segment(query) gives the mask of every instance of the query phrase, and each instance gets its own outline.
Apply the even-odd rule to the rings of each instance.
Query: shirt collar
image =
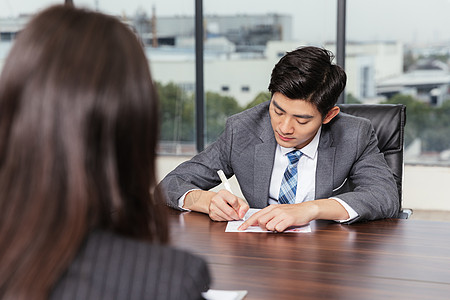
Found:
[[[317,150],[319,142],[321,130],[321,126],[320,126],[316,134],[310,143],[309,143],[305,146],[303,148],[299,149],[303,154],[312,159],[314,159],[317,153]],[[277,146],[280,147],[281,154],[284,155],[296,149],[292,147],[286,148],[279,145]]]

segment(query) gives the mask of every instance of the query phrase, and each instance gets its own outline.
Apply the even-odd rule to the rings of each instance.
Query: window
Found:
[[[219,101],[215,104],[206,104],[221,111],[207,112],[207,132],[208,142],[214,141],[223,130],[227,117],[248,107],[267,100],[268,85],[271,72],[275,64],[286,52],[304,45],[319,45],[327,41],[334,41],[336,28],[336,2],[324,0],[310,1],[286,0],[281,3],[270,0],[253,0],[247,1],[233,0],[225,1],[203,0],[204,14],[206,27],[205,46],[204,86],[206,92],[216,93],[223,98],[207,98],[206,101]],[[211,126],[217,129],[212,130]]]
[[[150,66],[153,78],[157,87],[160,103],[160,140],[158,152],[162,154],[176,154],[191,155],[196,152],[195,139],[195,76],[194,1],[176,0],[154,1],[104,1],[74,0],[75,6],[86,6],[92,9],[96,9],[106,13],[116,15],[131,26],[143,42]]]
[[[349,101],[363,103],[404,103],[407,107],[404,195],[404,205],[416,209],[450,210],[450,202],[445,203],[447,192],[442,189],[450,179],[450,52],[446,36],[450,20],[445,14],[450,10],[450,2],[446,0],[425,1],[389,0],[367,1],[347,0],[347,20],[346,69],[348,80],[345,92]],[[204,91],[206,103],[206,135],[208,143],[214,141],[223,129],[227,117],[259,102],[267,101],[267,87],[273,66],[286,52],[303,45],[323,46],[335,53],[337,1],[321,0],[314,1],[298,0],[286,0],[281,3],[271,0],[225,1],[203,0],[205,32],[204,39]],[[194,1],[176,0],[156,0],[152,2],[74,0],[75,6],[84,6],[118,16],[131,25],[143,41],[161,100],[161,153],[195,154],[195,74]],[[51,4],[64,2],[47,0],[29,2],[17,0],[0,2],[0,71],[15,36],[31,14]],[[427,194],[431,189],[435,193],[434,198]],[[426,14],[420,13],[431,9],[434,13]]]
[[[363,81],[373,81],[375,88],[375,95],[363,92],[358,100],[363,103],[401,103],[407,106],[407,118],[405,130],[405,162],[403,195],[403,205],[417,210],[450,210],[450,202],[442,200],[448,198],[444,188],[450,180],[450,100],[449,86],[450,82],[448,41],[446,32],[450,22],[445,13],[450,10],[450,2],[443,0],[437,0],[432,2],[399,0],[394,2],[385,0],[373,1],[348,0],[347,5],[347,57],[349,64],[348,73],[352,74],[351,68],[357,67],[356,61],[364,57],[372,58],[372,64],[366,67],[373,68],[375,75],[371,78],[369,70],[361,73]],[[421,12],[432,10],[432,14],[426,15]],[[361,81],[362,88],[371,86]],[[433,198],[428,195],[429,191],[433,191]]]

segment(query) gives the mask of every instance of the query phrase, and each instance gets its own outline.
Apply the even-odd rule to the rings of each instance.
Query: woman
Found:
[[[0,299],[7,299],[191,299],[198,299],[209,284],[208,270],[204,261],[187,253],[162,245],[168,242],[168,229],[166,217],[156,185],[155,170],[155,151],[158,129],[158,114],[157,99],[145,55],[137,39],[129,29],[115,18],[66,6],[54,6],[36,15],[19,35],[6,61],[0,80]]]

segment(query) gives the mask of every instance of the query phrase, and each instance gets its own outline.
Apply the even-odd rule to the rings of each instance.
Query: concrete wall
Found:
[[[439,167],[406,165],[404,171],[403,196],[403,207],[415,210],[425,210],[450,211],[450,197],[447,185],[450,185],[450,167]],[[187,156],[159,156],[157,160],[158,174],[158,178],[161,179],[169,172],[182,162],[191,158]],[[231,180],[232,189],[238,196],[243,196],[236,180],[233,176]]]

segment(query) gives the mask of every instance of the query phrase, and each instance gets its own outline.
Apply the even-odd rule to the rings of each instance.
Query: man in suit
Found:
[[[207,213],[212,220],[223,221],[241,219],[249,207],[264,208],[245,222],[240,229],[245,230],[248,226],[257,224],[262,228],[280,232],[290,226],[306,224],[312,220],[323,219],[349,223],[395,216],[399,210],[398,194],[392,173],[377,146],[377,139],[370,121],[341,113],[335,104],[346,84],[346,74],[339,66],[332,64],[333,56],[329,51],[315,47],[303,47],[288,53],[276,64],[272,72],[269,90],[272,95],[271,100],[229,118],[224,132],[217,141],[189,161],[183,163],[165,177],[160,184],[168,197],[168,204],[173,207]],[[221,182],[216,172],[222,169],[227,177],[235,175],[247,202],[224,190],[217,192],[207,191]]]

